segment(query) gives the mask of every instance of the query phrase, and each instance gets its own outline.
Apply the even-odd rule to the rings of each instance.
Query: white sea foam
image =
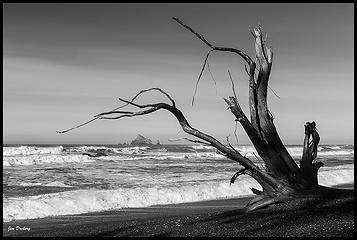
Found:
[[[352,149],[348,150],[344,150],[332,151],[321,152],[318,152],[317,156],[328,156],[332,155],[330,156],[346,155],[352,155],[354,154],[354,150]]]
[[[73,147],[69,148],[69,152],[76,153],[82,153],[90,151],[96,151],[101,149],[105,149],[106,151],[121,154],[133,155],[138,154],[156,154],[160,155],[168,151],[165,148],[159,149],[150,150],[150,148],[146,146],[140,147],[137,146],[133,147],[116,148],[103,146],[81,146],[79,147]],[[33,155],[37,154],[41,155],[46,154],[59,154],[63,153],[64,149],[62,146],[50,147],[22,146],[18,147],[3,147],[3,156],[14,156]],[[326,146],[318,148],[318,156],[339,155],[349,155],[354,154],[354,149],[343,149],[339,146]],[[239,146],[235,147],[241,154],[249,157],[253,157],[258,154],[253,146]],[[211,157],[221,158],[221,155],[214,153],[215,148],[210,146],[200,145],[193,145],[192,148],[196,150],[212,150],[212,154],[206,156]],[[302,146],[287,146],[287,151],[293,156],[302,156],[302,152],[303,150]],[[198,154],[197,157],[204,157],[204,154],[208,154],[209,152],[201,153],[197,152],[195,153],[188,153],[180,156],[186,157],[195,155],[191,154]],[[180,155],[174,155],[171,157],[176,158]],[[167,153],[172,155],[171,151]]]
[[[70,148],[70,152],[86,152],[102,150],[104,149],[105,151],[124,154],[140,154],[145,153],[148,148],[149,150],[149,147],[148,146],[144,146],[140,147],[139,146],[131,147],[126,147],[122,148],[116,147],[96,146],[81,146],[79,147],[72,147]]]
[[[165,148],[161,148],[159,149],[154,149],[149,151],[152,153],[159,152],[160,153],[169,151]]]
[[[64,155],[57,154],[51,155],[53,154],[42,154],[38,155],[26,155],[20,156],[22,155],[14,156],[4,156],[3,159],[3,166],[9,167],[7,166],[28,165],[40,164],[49,163],[71,163],[75,162],[77,163],[90,162],[94,162],[95,160],[88,156],[84,155],[74,155],[62,154]]]
[[[30,182],[25,182],[18,184],[19,186],[28,187],[38,186],[53,187],[59,187],[70,188],[73,186],[70,186],[60,181],[55,181],[47,183]]]
[[[31,196],[12,198],[5,198],[3,201],[3,221],[6,222],[16,219],[30,219],[61,215],[76,214],[91,212],[111,210],[126,208],[145,207],[154,205],[201,201],[215,199],[238,197],[251,195],[250,187],[261,189],[257,182],[248,176],[242,176],[235,184],[229,185],[229,181],[218,181],[192,185],[178,185],[174,187],[155,187],[121,188],[113,190],[96,190],[94,189],[69,191],[35,196]],[[322,168],[319,174],[319,182],[321,185],[330,186],[338,184],[350,183],[354,183],[354,165],[351,164],[332,168]]]
[[[326,147],[334,150],[339,150],[342,148],[338,146],[328,146]]]
[[[63,147],[62,146],[52,147],[45,147],[27,146],[22,146],[18,147],[3,147],[3,156],[11,156],[24,155],[43,154],[58,154],[62,153],[63,149]]]
[[[98,159],[107,160],[134,160],[153,159],[160,160],[189,159],[193,158],[202,159],[208,158],[213,159],[224,159],[224,156],[213,151],[213,147],[212,151],[198,152],[188,152],[184,153],[180,152],[168,152],[165,148],[150,150],[149,147],[135,147],[113,148],[102,146],[88,146],[74,147],[70,148],[70,154],[63,154],[63,146],[51,147],[20,146],[22,147],[3,147],[3,166],[26,165],[46,163],[88,162],[92,162],[96,160],[87,156],[78,154],[94,150],[104,149],[109,152],[113,152],[120,155],[103,156]],[[354,155],[354,149],[342,149],[337,146],[324,146],[324,150],[322,147],[318,152],[318,156],[329,156],[350,155]],[[239,146],[235,148],[243,155],[249,157],[253,157],[258,154],[253,146]],[[303,147],[294,147],[288,146],[287,150],[293,157],[302,156]],[[210,149],[211,147],[197,145],[199,146],[192,146],[198,149]]]
[[[319,170],[318,175],[318,180],[319,184],[326,186],[330,186],[347,183],[353,183],[354,181],[354,164],[345,164],[347,165],[342,165],[331,167],[323,167]]]
[[[152,159],[161,160],[178,159],[176,160],[185,159],[223,159],[227,158],[223,155],[215,152],[192,152],[188,153],[162,152],[143,152],[140,154],[133,154],[109,156],[102,156],[97,158],[104,160],[135,160]],[[340,150],[338,151],[332,151],[318,152],[318,156],[330,156],[349,155],[353,155],[355,151],[351,150]],[[243,155],[255,159],[255,156],[258,156],[257,152],[250,149],[245,148],[241,149],[236,149]],[[288,149],[289,153],[294,157],[302,156],[302,149],[297,148],[295,149]]]
[[[131,147],[123,148],[121,149],[121,153],[126,154],[141,154],[146,152],[146,150],[150,147],[141,147],[135,146],[137,147]]]
[[[82,153],[95,152],[99,150],[104,150],[107,154],[107,152],[120,153],[121,153],[121,149],[119,148],[115,148],[103,146],[80,146],[78,147],[69,147],[67,150],[67,152],[72,153]]]
[[[60,215],[76,214],[92,212],[119,209],[124,208],[143,207],[162,204],[172,204],[176,203],[200,201],[221,198],[229,198],[251,194],[249,187],[254,187],[259,188],[259,185],[251,179],[245,179],[242,177],[239,184],[229,185],[228,181],[195,185],[166,188],[160,188],[156,187],[148,188],[140,188],[128,189],[122,188],[114,190],[79,190],[56,193],[5,199],[3,203],[3,221],[6,222],[16,219],[29,219]]]
[[[190,147],[192,147],[192,148],[197,150],[210,149],[214,149],[216,148],[212,146],[200,145],[194,145]]]
[[[100,149],[111,150],[115,149],[116,148],[111,148],[104,146],[80,146],[78,147],[71,147],[69,148],[71,152],[84,152],[89,151],[93,150],[91,151],[96,151]]]
[[[343,155],[349,155],[354,154],[354,149],[344,149],[344,150],[339,147],[335,147],[333,146],[331,147],[327,146],[325,147],[333,150],[335,151],[327,150],[329,151],[323,151],[324,147],[318,147],[318,156],[324,156]],[[235,148],[243,155],[249,156],[250,157],[255,155],[253,154],[257,155],[257,152],[253,146],[240,146]],[[294,157],[301,156],[302,156],[303,151],[303,147],[301,146],[287,146],[286,148],[290,155]]]
[[[139,160],[152,159],[163,160],[167,158],[160,156],[152,156],[148,155],[138,156],[127,156],[123,155],[119,156],[115,155],[117,156],[103,156],[95,157],[101,160],[116,161],[122,161],[120,160],[129,161]]]
[[[117,155],[103,156],[97,157],[98,159],[103,160],[110,160],[114,161],[119,160],[142,160],[146,159],[165,160],[170,160],[191,159],[222,159],[226,158],[226,157],[220,154],[214,152],[210,152],[188,153],[183,153],[163,152],[156,152],[155,154],[149,153],[142,154],[138,155]]]

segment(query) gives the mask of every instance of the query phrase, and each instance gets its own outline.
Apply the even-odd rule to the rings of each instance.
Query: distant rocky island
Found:
[[[138,134],[136,138],[130,143],[130,145],[141,146],[152,146],[154,145],[151,139],[145,137],[139,134]],[[158,139],[156,145],[161,145]]]

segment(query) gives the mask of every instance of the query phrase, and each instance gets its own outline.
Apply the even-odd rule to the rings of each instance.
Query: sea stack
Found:
[[[153,145],[152,141],[148,138],[146,138],[143,136],[139,134],[138,134],[136,138],[132,141],[130,145],[141,146],[146,146]]]

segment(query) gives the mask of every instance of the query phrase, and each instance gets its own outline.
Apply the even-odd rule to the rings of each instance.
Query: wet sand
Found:
[[[309,201],[293,201],[283,205],[277,205],[251,213],[244,213],[243,208],[251,198],[228,199],[160,206],[155,206],[144,208],[136,208],[86,214],[51,217],[29,220],[19,220],[3,223],[3,236],[51,237],[56,236],[64,237],[73,236],[90,236],[95,237],[110,236],[165,236],[169,237],[182,236],[192,237],[199,236],[240,237],[278,236],[282,237],[291,236],[327,236],[350,237],[354,236],[354,197],[352,193],[336,197],[332,196],[328,199]],[[339,188],[353,188],[353,185],[344,185]],[[293,208],[297,205],[303,206],[297,210]]]

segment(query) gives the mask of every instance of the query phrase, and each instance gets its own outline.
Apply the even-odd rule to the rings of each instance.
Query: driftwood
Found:
[[[246,211],[252,211],[276,203],[284,202],[290,199],[303,196],[320,196],[337,192],[338,190],[318,185],[317,174],[323,163],[315,161],[317,154],[317,147],[320,139],[315,122],[307,122],[305,126],[305,135],[302,158],[299,167],[290,155],[281,140],[273,122],[273,117],[268,108],[267,97],[268,83],[273,60],[273,52],[271,48],[266,46],[266,40],[263,36],[263,32],[260,26],[251,29],[251,33],[254,39],[256,57],[256,61],[239,49],[216,46],[208,41],[200,34],[177,18],[172,18],[179,24],[193,34],[210,48],[206,56],[196,84],[195,93],[192,99],[193,104],[198,84],[205,68],[208,64],[208,56],[215,51],[231,52],[236,54],[245,61],[245,69],[249,79],[249,98],[250,120],[245,114],[239,104],[234,87],[233,80],[230,75],[234,95],[224,99],[232,113],[244,129],[265,165],[265,169],[260,168],[232,147],[227,138],[228,146],[223,144],[213,137],[191,126],[183,114],[176,106],[175,102],[168,93],[159,88],[153,88],[142,90],[130,100],[118,99],[125,104],[115,109],[98,114],[90,121],[59,133],[64,133],[89,123],[97,119],[116,119],[140,116],[153,113],[159,110],[165,110],[174,115],[185,133],[196,137],[201,140],[186,139],[193,142],[197,142],[213,146],[228,158],[240,164],[243,168],[233,175],[230,181],[231,185],[241,174],[247,174],[255,179],[262,186],[262,191],[252,188],[252,192],[257,195],[247,204]],[[162,102],[142,105],[134,102],[138,96],[149,91],[157,91],[166,96],[170,104]],[[118,110],[128,105],[137,108],[137,111],[124,111]]]

